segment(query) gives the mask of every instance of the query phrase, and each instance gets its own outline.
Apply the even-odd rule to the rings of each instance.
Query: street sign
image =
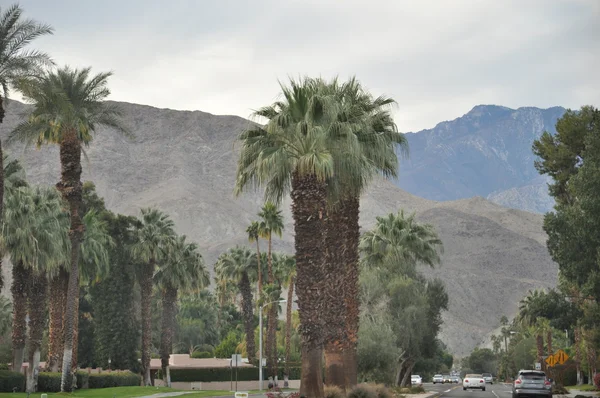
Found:
[[[541,363],[537,362],[535,364],[535,370],[541,370]]]
[[[565,363],[569,358],[568,354],[567,354],[562,350],[559,349],[555,354],[554,357],[557,363],[561,365]]]
[[[548,356],[546,359],[546,363],[551,367],[555,365],[557,363],[556,360],[555,356]]]

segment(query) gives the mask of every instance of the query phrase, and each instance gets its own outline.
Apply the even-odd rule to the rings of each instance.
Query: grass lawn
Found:
[[[80,390],[73,393],[48,393],[48,397],[96,398],[110,398],[114,397],[121,398],[129,398],[153,395],[154,394],[182,391],[164,387],[117,387],[115,388],[93,389]],[[233,396],[233,393],[226,391],[200,391],[184,395],[182,396],[188,398],[197,397]],[[0,393],[0,398],[20,398],[27,397],[27,393]],[[41,392],[31,394],[31,397],[41,397]]]
[[[590,391],[596,391],[595,387],[593,385],[589,385],[585,384],[584,385],[576,386],[566,386],[565,388],[568,390]]]

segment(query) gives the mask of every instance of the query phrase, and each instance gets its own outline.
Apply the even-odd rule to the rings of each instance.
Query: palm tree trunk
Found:
[[[574,336],[575,344],[575,357],[576,365],[577,381],[577,385],[582,385],[583,383],[583,379],[581,376],[581,356],[580,347],[581,337],[580,330],[578,325],[576,325],[574,329],[576,330],[574,330],[575,338]]]
[[[547,332],[547,344],[548,354],[549,356],[553,355],[552,338],[552,332],[553,331],[549,330]]]
[[[71,367],[73,348],[73,335],[75,324],[75,317],[79,315],[75,312],[79,296],[79,251],[84,232],[84,227],[80,214],[82,201],[81,164],[81,147],[75,129],[68,130],[60,145],[61,180],[56,186],[69,205],[71,226],[69,233],[71,244],[70,269],[64,327],[64,343],[61,385],[61,392],[70,392],[72,388],[72,380]]]
[[[2,225],[3,208],[4,186],[4,177],[3,156],[2,143],[0,139],[0,225]],[[0,256],[0,291],[3,289],[4,285],[2,270],[2,256]],[[1,124],[4,116],[4,112],[2,98],[0,95],[0,124]]]
[[[152,279],[156,261],[152,260],[144,266],[143,274],[141,278],[141,307],[142,329],[142,375],[144,386],[151,386],[150,368],[151,352],[152,332],[152,324],[151,309],[152,295],[153,281]]]
[[[300,395],[313,398],[323,398],[322,357],[324,339],[323,328],[323,317],[325,302],[324,294],[326,290],[327,281],[323,273],[324,247],[324,226],[323,218],[326,206],[326,186],[323,182],[319,182],[315,176],[300,176],[295,172],[292,178],[292,213],[294,221],[295,237],[295,246],[297,273],[296,290],[298,301],[300,321],[300,332],[302,340],[302,369]]]
[[[73,350],[71,364],[72,372],[75,376],[77,370],[78,364],[78,347],[79,343],[78,338],[79,315],[80,293],[80,287],[78,284],[77,288],[77,292],[78,300],[76,301],[76,305],[74,310],[75,312],[73,332]],[[75,386],[77,384],[72,384]]]
[[[346,374],[343,353],[344,345],[349,346],[346,341],[347,336],[346,323],[346,309],[344,289],[346,262],[346,228],[348,224],[341,204],[339,202],[337,208],[329,209],[326,224],[326,255],[324,267],[328,282],[327,289],[327,304],[324,315],[326,328],[325,332],[326,338],[324,351],[325,355],[325,383],[329,386],[334,385],[346,391]]]
[[[47,282],[45,273],[40,274],[33,272],[29,281],[28,288],[28,311],[30,319],[29,326],[29,364],[27,372],[27,392],[31,393],[37,391],[40,357],[40,351],[46,322]]]
[[[254,324],[252,296],[252,292],[248,274],[244,272],[238,284],[242,298],[242,313],[244,320],[244,325],[246,337],[246,346],[249,362],[254,363],[256,353],[254,333]]]
[[[270,337],[272,344],[271,354],[272,356],[271,362],[272,364],[272,373],[273,377],[277,376],[278,372],[278,348],[276,332],[277,328],[278,320],[278,315],[279,303],[274,303],[271,308],[270,321],[272,318],[272,323],[269,325],[270,329]]]
[[[542,332],[538,333],[537,332],[536,338],[537,354],[537,358],[538,362],[542,364],[543,367],[544,346],[543,341],[543,337],[541,333]]]
[[[286,321],[285,344],[285,355],[284,374],[289,377],[289,365],[291,353],[291,338],[292,318],[292,314],[293,296],[295,279],[292,275],[289,281],[287,302],[286,313]]]
[[[257,293],[257,303],[259,302],[260,296],[262,292],[263,284],[262,278],[261,257],[259,241],[259,239],[257,236],[256,240],[257,260],[258,272]]]
[[[66,304],[66,295],[68,287],[69,273],[62,267],[59,268],[59,273],[52,278],[49,285],[49,298],[48,302],[49,308],[49,338],[48,361],[45,367],[51,372],[58,372],[62,363],[63,345],[63,338],[64,332],[63,327]]]
[[[12,283],[11,290],[13,302],[12,337],[12,346],[13,350],[12,365],[13,372],[21,372],[23,361],[25,343],[26,339],[27,325],[26,319],[27,313],[27,282],[30,278],[30,270],[24,267],[22,261],[18,261],[13,265],[12,274]]]
[[[358,249],[360,237],[359,215],[360,207],[359,197],[351,197],[341,202],[341,208],[344,215],[343,222],[348,224],[344,227],[345,235],[345,252],[344,254],[345,262],[343,270],[345,279],[343,283],[344,288],[343,292],[344,296],[346,321],[346,329],[345,338],[343,341],[343,359],[345,366],[346,388],[350,388],[358,384],[358,358],[357,351],[360,313],[359,290],[359,253]]]
[[[277,311],[276,304],[270,304],[268,312],[266,340],[267,354],[267,363],[268,375],[271,375],[274,379],[276,372],[276,342],[274,342],[275,330],[277,319]],[[273,285],[274,279],[272,265],[272,235],[269,231],[268,237],[267,270],[268,283]]]
[[[169,359],[172,352],[174,329],[176,323],[177,301],[178,292],[176,288],[168,287],[162,290],[162,306],[161,343],[160,350],[162,374],[164,385],[171,388],[171,383],[168,370],[169,364]]]

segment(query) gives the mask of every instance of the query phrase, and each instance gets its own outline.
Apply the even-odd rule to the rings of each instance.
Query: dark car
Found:
[[[552,384],[543,371],[529,370],[521,370],[513,383],[512,394],[512,398],[519,398],[522,396],[537,396],[552,398]]]

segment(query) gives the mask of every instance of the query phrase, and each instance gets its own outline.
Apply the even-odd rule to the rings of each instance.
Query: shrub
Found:
[[[425,393],[425,388],[424,390],[423,386],[411,386],[409,390],[410,390],[410,394],[416,394]]]
[[[97,388],[103,388],[127,386],[140,386],[141,382],[141,376],[128,371],[113,371],[99,374],[90,374],[88,382],[90,389]]]
[[[9,370],[9,365],[5,363],[0,363],[0,370]]]
[[[324,398],[345,398],[345,394],[344,393],[339,387],[335,386],[325,386],[324,389]]]
[[[600,389],[600,373],[596,373],[593,379],[595,387],[598,389]]]
[[[170,369],[171,382],[206,382],[229,381],[233,378],[235,381],[236,375],[234,368],[233,375],[230,368],[199,368],[197,369]],[[237,369],[237,381],[257,381],[259,378],[259,369],[256,367],[241,367]],[[301,368],[290,368],[289,380],[295,380],[300,379]],[[278,378],[280,381],[284,381],[283,373],[283,369],[279,369]],[[157,371],[157,378],[162,380],[162,370]]]
[[[38,391],[43,392],[60,392],[61,382],[61,373],[55,372],[40,372],[38,376]]]
[[[191,358],[213,358],[213,354],[211,352],[205,351],[196,351],[192,353]]]
[[[22,373],[5,370],[0,370],[0,392],[13,392],[13,390],[20,391],[25,391],[25,377]]]
[[[366,384],[359,384],[351,389],[347,396],[347,398],[377,398],[377,393],[374,388]]]
[[[79,390],[84,389],[88,389],[89,387],[89,375],[87,371],[77,371],[76,375],[77,381],[77,389]]]
[[[377,395],[378,398],[394,398],[394,395],[385,385],[381,384],[377,384],[373,386]]]

